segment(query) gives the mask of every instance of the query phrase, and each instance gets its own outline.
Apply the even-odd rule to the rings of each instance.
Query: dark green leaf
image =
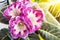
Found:
[[[0,40],[13,40],[13,38],[11,37],[9,29],[3,28],[5,29],[1,29],[0,32]]]
[[[0,15],[0,22],[7,24],[8,24],[9,19],[5,18],[1,12]]]
[[[36,33],[32,33],[34,34],[31,34],[28,36],[29,40],[40,40],[37,34]]]
[[[42,36],[44,40],[60,40],[60,28],[59,30],[58,26],[56,26],[50,23],[46,23],[44,22],[42,27],[41,30],[38,31],[38,33]]]

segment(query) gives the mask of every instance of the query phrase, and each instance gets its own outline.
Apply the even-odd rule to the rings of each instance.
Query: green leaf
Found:
[[[25,40],[27,39],[18,38],[16,39],[13,40]]]
[[[43,27],[42,25],[41,31],[40,29],[37,33],[41,35],[42,36],[44,40],[60,40],[60,28],[59,30],[58,26],[56,26],[50,23],[47,23],[43,22]]]
[[[3,28],[5,29],[1,29],[0,32],[0,40],[13,40],[13,38],[11,37],[9,29]]]
[[[15,40],[40,40],[39,36],[37,35],[39,34],[33,33],[31,35],[30,33],[26,39],[19,38]]]
[[[8,24],[9,19],[5,18],[1,12],[0,15],[0,22],[3,23]]]
[[[40,40],[40,39],[36,33],[32,33],[34,34],[30,34],[28,37],[28,40]]]

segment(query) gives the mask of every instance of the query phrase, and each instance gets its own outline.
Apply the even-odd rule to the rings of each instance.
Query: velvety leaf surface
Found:
[[[38,35],[39,33],[43,38],[45,40],[60,40],[60,31],[59,27],[49,23],[46,23],[44,22],[42,27],[41,30],[38,31]]]
[[[30,40],[40,40],[37,34],[36,33],[32,33],[34,34],[31,34],[28,36]]]
[[[3,28],[5,29],[1,29],[0,32],[0,40],[16,40],[18,39],[13,39],[11,35],[10,36],[10,32],[9,29]]]

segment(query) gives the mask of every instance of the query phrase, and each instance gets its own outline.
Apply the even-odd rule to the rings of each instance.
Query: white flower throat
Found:
[[[17,25],[15,25],[14,29],[16,29],[16,33],[22,32],[21,33],[23,36],[24,30],[26,30],[26,27],[24,23],[22,22],[18,22]]]
[[[10,16],[14,17],[19,16],[20,12],[21,11],[17,8],[12,7],[12,9],[9,13]]]

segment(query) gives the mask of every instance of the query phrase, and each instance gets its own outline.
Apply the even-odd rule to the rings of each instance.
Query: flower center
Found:
[[[13,14],[14,16],[18,16],[20,12],[19,11],[18,9],[14,9],[13,11],[14,13]]]
[[[24,30],[26,30],[26,28],[25,24],[21,21],[19,23],[18,21],[18,26],[22,32],[23,29]]]
[[[34,6],[31,7],[34,9],[36,9],[36,7]]]
[[[16,24],[18,25],[15,25],[14,29],[16,30],[16,33],[22,32],[21,33],[22,36],[24,34],[24,30],[26,30],[27,29],[24,23],[20,21]]]
[[[25,26],[23,22],[21,22],[17,24],[19,25],[17,26]]]

